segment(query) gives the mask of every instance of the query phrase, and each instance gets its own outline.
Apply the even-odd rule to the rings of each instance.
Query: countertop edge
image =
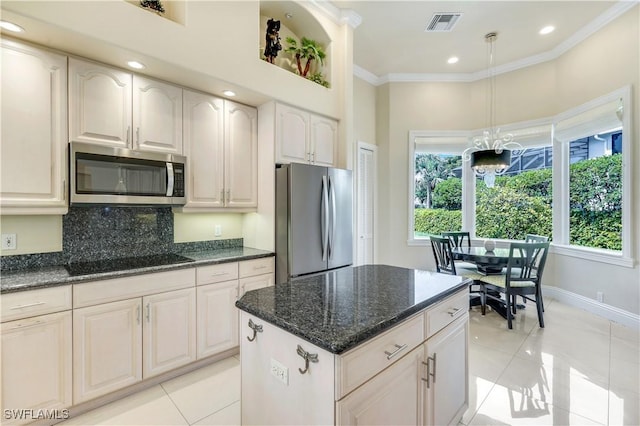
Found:
[[[439,302],[463,289],[467,288],[472,281],[469,279],[464,279],[461,283],[450,288],[429,299],[415,305],[405,310],[399,314],[376,324],[358,333],[340,341],[331,342],[314,335],[308,334],[291,324],[266,312],[262,311],[242,302],[242,298],[236,302],[235,306],[239,309],[257,317],[263,320],[336,355],[340,355],[353,348],[379,335],[413,315]]]

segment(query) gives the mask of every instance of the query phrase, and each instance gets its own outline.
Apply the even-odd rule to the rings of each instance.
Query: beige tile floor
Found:
[[[471,311],[470,334],[470,407],[460,423],[467,425],[640,425],[640,333],[586,312],[551,300],[546,300],[545,329],[539,329],[533,305],[520,312],[512,330],[506,329],[506,321],[491,311],[483,317],[476,309]],[[240,370],[238,358],[232,357],[169,381],[66,421],[62,425],[237,425],[240,421]]]

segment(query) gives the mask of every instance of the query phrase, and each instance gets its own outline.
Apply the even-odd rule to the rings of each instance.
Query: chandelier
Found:
[[[502,135],[499,128],[494,130],[496,96],[495,81],[495,76],[493,68],[494,62],[494,44],[497,37],[497,32],[492,32],[485,35],[485,40],[488,44],[488,75],[487,79],[489,88],[488,93],[488,107],[487,111],[489,127],[481,135],[473,138],[471,146],[464,151],[462,156],[464,161],[468,161],[476,176],[483,177],[486,186],[490,188],[494,186],[496,175],[501,175],[509,168],[511,161],[511,150],[522,150],[522,146],[513,141],[513,135],[508,133]]]

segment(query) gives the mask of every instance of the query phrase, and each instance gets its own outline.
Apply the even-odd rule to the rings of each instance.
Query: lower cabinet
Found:
[[[270,273],[251,277],[243,278],[239,279],[240,297],[245,293],[249,291],[258,289],[274,285],[274,274]]]
[[[423,346],[419,346],[369,381],[336,403],[336,423],[347,425],[418,425],[423,424],[423,384],[422,379],[424,351]],[[402,410],[396,409],[403,406]]]
[[[1,327],[2,357],[1,369],[2,381],[2,401],[1,405],[3,416],[2,424],[18,424],[30,422],[30,418],[18,419],[16,414],[12,420],[6,417],[10,410],[41,409],[52,410],[65,408],[72,405],[72,321],[71,310],[52,314],[39,316],[3,323]]]
[[[198,320],[197,358],[203,358],[238,346],[238,314],[235,305],[238,295],[238,280],[229,281],[201,286],[197,288],[197,309]]]
[[[73,311],[74,383],[74,405],[86,401],[130,385],[142,380],[186,364],[196,359],[196,350],[195,327],[196,322],[195,299],[195,288],[186,289],[77,309]]]

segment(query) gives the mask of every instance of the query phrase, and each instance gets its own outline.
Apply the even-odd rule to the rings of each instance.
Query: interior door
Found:
[[[323,215],[328,215],[328,200],[326,204],[322,201],[328,196],[328,181],[325,167],[292,163],[289,172],[289,227],[290,231],[289,264],[290,275],[295,276],[323,270],[327,268],[326,238],[323,232]],[[325,217],[325,228],[328,233],[328,217]]]
[[[375,162],[375,146],[367,144],[360,143],[358,147],[358,155],[357,170],[358,178],[356,183],[357,187],[357,211],[356,215],[357,219],[357,265],[374,264],[374,235],[375,193],[375,173],[376,169]]]

